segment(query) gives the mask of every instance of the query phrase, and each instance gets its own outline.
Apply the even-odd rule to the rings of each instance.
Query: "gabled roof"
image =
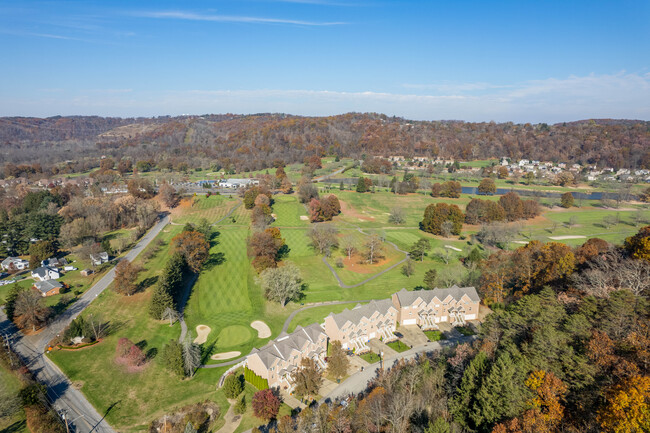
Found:
[[[308,343],[316,343],[321,337],[326,335],[322,327],[317,324],[312,324],[306,327],[298,326],[294,332],[290,334],[283,332],[276,339],[271,341],[261,348],[252,350],[250,356],[256,354],[267,369],[271,367],[280,360],[288,360],[292,355],[302,353],[305,349]]]
[[[63,287],[61,283],[59,281],[55,280],[48,280],[44,281],[35,282],[34,287],[39,290],[42,294],[46,294],[49,291],[56,288],[60,289]]]
[[[351,310],[346,309],[342,312],[337,314],[332,313],[328,316],[331,316],[339,329],[342,329],[347,322],[354,324],[358,324],[364,318],[369,319],[377,312],[384,316],[388,312],[390,308],[395,308],[390,298],[385,300],[377,301],[372,301],[365,305],[358,305]]]
[[[47,266],[42,266],[32,270],[32,275],[37,275],[42,278],[47,276],[50,272],[57,272],[58,274],[58,270]]]
[[[419,298],[428,304],[436,297],[441,301],[443,301],[449,297],[450,297],[458,301],[466,294],[473,302],[480,302],[480,299],[476,290],[474,287],[466,287],[462,288],[455,285],[449,288],[436,288],[432,290],[410,291],[403,289],[396,294],[401,306],[410,306]]]

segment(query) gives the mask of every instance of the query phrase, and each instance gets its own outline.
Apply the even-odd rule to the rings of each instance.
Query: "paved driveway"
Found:
[[[416,347],[424,344],[429,341],[427,337],[424,333],[418,326],[414,325],[410,325],[406,326],[400,326],[397,332],[402,335],[401,340],[406,344],[411,347]]]
[[[367,343],[371,350],[377,354],[383,353],[383,358],[389,358],[398,355],[398,352],[393,349],[378,339],[373,338]]]

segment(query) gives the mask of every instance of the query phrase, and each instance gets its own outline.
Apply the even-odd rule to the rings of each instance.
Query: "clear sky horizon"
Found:
[[[621,118],[650,120],[650,1],[519,1],[259,0],[215,1],[95,1],[89,0],[43,1],[24,0],[0,4],[0,53],[2,57],[0,92],[0,116],[94,115],[128,117],[191,114],[281,112],[300,115],[332,115],[350,112],[376,112],[420,120],[454,119],[470,121],[557,122],[593,118]]]

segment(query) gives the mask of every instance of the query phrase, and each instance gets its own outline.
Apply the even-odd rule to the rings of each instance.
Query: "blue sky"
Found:
[[[305,115],[328,115],[356,111],[372,111],[424,120],[455,119],[474,121],[556,122],[598,117],[650,119],[650,1],[478,1],[298,0],[178,1],[38,1],[0,2],[0,115],[50,116],[63,115],[155,116],[184,114],[282,112]]]

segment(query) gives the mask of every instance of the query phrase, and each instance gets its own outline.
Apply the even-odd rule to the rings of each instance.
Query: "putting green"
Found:
[[[237,346],[245,343],[250,340],[252,336],[251,331],[248,327],[240,325],[232,325],[222,329],[219,335],[216,343],[218,347],[226,347]]]

